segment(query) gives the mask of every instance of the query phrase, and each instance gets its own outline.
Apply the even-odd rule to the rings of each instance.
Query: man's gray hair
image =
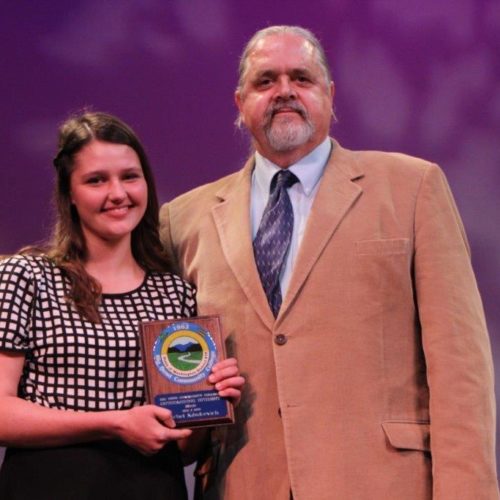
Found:
[[[241,90],[248,67],[248,58],[251,52],[259,41],[267,36],[288,34],[297,35],[310,43],[315,49],[318,64],[320,65],[324,73],[325,79],[328,85],[332,79],[330,70],[323,47],[315,35],[310,30],[297,26],[277,25],[265,28],[256,32],[246,45],[240,58],[239,71],[239,77],[237,90]]]

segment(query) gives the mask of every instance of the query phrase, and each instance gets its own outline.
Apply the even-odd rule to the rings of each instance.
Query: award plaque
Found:
[[[218,315],[146,322],[140,323],[140,336],[147,402],[170,410],[178,428],[187,427],[198,427],[220,425],[234,422],[233,406],[228,400],[220,397],[214,387],[207,379],[214,364],[225,358],[225,352]]]

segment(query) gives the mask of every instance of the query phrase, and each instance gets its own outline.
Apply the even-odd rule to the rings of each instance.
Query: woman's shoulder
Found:
[[[21,254],[16,254],[3,258],[0,262],[0,270],[3,272],[9,271],[15,273],[25,274],[28,273],[34,274],[55,268],[53,263],[45,254],[35,254],[23,253]]]
[[[148,282],[149,292],[155,295],[162,297],[165,305],[174,306],[173,317],[188,317],[196,315],[196,291],[195,287],[174,273],[168,272],[153,272],[148,275]]]
[[[179,290],[185,290],[190,292],[194,291],[194,286],[189,283],[179,276],[173,273],[169,272],[159,272],[153,271],[149,273],[149,278],[154,285],[168,288],[172,287]]]
[[[51,260],[44,255],[24,254],[25,253],[12,255],[0,261],[0,280],[3,289],[18,294],[33,293],[44,289],[56,280],[54,272],[55,267]]]

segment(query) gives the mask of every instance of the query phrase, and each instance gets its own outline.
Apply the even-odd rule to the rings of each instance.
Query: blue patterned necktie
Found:
[[[265,208],[259,228],[253,242],[254,254],[261,281],[274,316],[278,314],[282,300],[280,284],[280,275],[284,266],[292,235],[294,221],[292,205],[286,189],[299,180],[291,171],[284,169],[274,175],[271,183],[269,200]]]

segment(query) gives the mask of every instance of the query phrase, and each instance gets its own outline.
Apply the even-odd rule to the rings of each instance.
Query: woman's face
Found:
[[[136,153],[130,146],[93,140],[76,154],[73,171],[70,178],[71,200],[78,212],[83,233],[88,245],[97,240],[105,241],[114,243],[127,238],[130,242],[131,231],[139,224],[146,210],[148,194],[147,187],[140,161]]]

